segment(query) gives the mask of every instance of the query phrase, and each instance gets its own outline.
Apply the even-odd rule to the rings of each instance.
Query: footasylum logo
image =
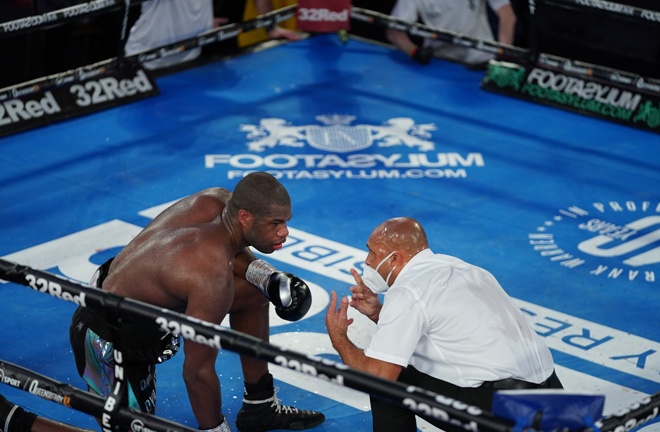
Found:
[[[412,118],[402,117],[388,119],[380,125],[362,124],[351,125],[356,117],[349,115],[329,114],[315,117],[321,124],[296,126],[282,118],[264,118],[257,124],[242,124],[239,130],[246,133],[248,153],[234,154],[206,154],[205,159],[205,168],[212,169],[218,166],[228,168],[228,178],[240,178],[254,171],[268,171],[277,178],[322,180],[335,179],[415,179],[419,178],[450,179],[467,178],[467,168],[486,166],[482,153],[437,152],[432,133],[437,127],[432,123],[417,124]],[[304,147],[311,147],[319,152],[310,154]]]
[[[657,131],[660,126],[660,86],[641,77],[633,79],[614,73],[610,75],[607,84],[588,78],[592,72],[586,68],[579,67],[570,62],[558,63],[546,59],[545,64],[541,64],[537,67],[527,68],[522,65],[502,62],[493,62],[483,80],[484,88],[495,89],[557,106],[566,108],[635,126]],[[584,77],[572,76],[571,73],[579,73]],[[556,72],[558,68],[563,72]]]
[[[595,277],[632,282],[657,283],[660,276],[660,201],[595,202],[587,206],[571,206],[560,209],[528,235],[530,246],[543,257],[567,269],[582,270]]]

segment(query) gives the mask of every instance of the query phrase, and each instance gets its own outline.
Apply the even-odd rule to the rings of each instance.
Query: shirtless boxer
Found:
[[[209,188],[182,199],[161,213],[114,258],[100,267],[92,284],[114,294],[183,313],[191,317],[218,324],[229,314],[231,329],[268,341],[269,335],[269,300],[274,304],[279,317],[292,321],[302,318],[311,307],[311,292],[302,280],[288,273],[279,272],[264,260],[256,259],[248,245],[267,255],[281,248],[288,234],[287,221],[292,217],[290,197],[285,188],[270,174],[258,172],[250,174],[238,182],[233,192],[220,188]],[[243,405],[237,416],[237,428],[243,432],[282,429],[303,430],[322,424],[325,418],[322,413],[281,405],[275,393],[267,363],[248,356],[240,356],[245,384]],[[129,389],[129,406],[153,414],[155,407],[155,364],[169,359],[178,349],[178,335],[164,336],[157,328],[149,329],[139,322],[120,342]],[[75,313],[70,327],[71,341],[78,369],[91,391],[106,397],[111,392],[114,379],[113,334],[102,311],[95,312],[81,307]],[[222,413],[220,385],[215,366],[218,350],[187,340],[184,345],[183,376],[192,408],[200,429],[222,432],[230,430]]]

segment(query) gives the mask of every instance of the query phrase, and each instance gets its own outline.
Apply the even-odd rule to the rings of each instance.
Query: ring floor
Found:
[[[208,186],[232,187],[247,171],[264,170],[274,173],[289,190],[294,204],[287,247],[267,257],[280,269],[292,272],[309,282],[315,296],[312,310],[302,322],[285,323],[272,316],[272,344],[337,360],[325,332],[323,319],[331,290],[347,296],[351,282],[346,270],[365,259],[367,235],[381,221],[394,216],[412,216],[425,225],[433,251],[455,255],[490,270],[524,311],[551,348],[560,377],[568,390],[605,395],[605,414],[615,412],[660,389],[660,139],[652,133],[487,92],[478,87],[483,74],[441,60],[421,67],[390,48],[352,39],[343,44],[335,35],[324,35],[231,58],[156,78],[161,95],[0,139],[0,257],[87,282],[97,264],[116,253],[168,203]],[[3,345],[0,358],[81,388],[68,341],[68,324],[75,305],[14,284],[4,284],[0,311]],[[318,431],[371,430],[366,395],[273,365],[282,403],[324,411],[328,419]],[[158,415],[196,428],[180,373],[183,354],[158,367]],[[43,415],[80,426],[97,427],[89,416],[3,385],[1,392],[16,402]],[[223,351],[218,360],[225,412],[232,426],[241,403],[242,381],[237,355]],[[357,315],[350,336],[363,347],[374,329]],[[435,430],[420,421],[421,430]]]

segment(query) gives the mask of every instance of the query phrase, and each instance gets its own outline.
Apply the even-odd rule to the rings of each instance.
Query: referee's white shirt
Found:
[[[485,270],[448,255],[436,254],[427,248],[411,259],[399,274],[395,282],[386,293],[377,329],[365,353],[369,357],[404,366],[411,365],[426,374],[461,387],[479,387],[483,382],[512,378],[538,383],[548,378],[554,369],[551,353],[539,335],[535,333],[523,314],[493,276]]]

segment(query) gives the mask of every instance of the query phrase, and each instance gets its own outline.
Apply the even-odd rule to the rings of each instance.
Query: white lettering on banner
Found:
[[[593,100],[610,106],[619,107],[627,110],[634,111],[638,106],[641,101],[641,95],[627,91],[623,91],[614,87],[605,86],[595,82],[587,81],[575,77],[554,73],[545,69],[534,68],[528,76],[527,83],[537,85],[542,88],[549,89],[571,95],[575,95],[587,100]],[[574,72],[586,73],[586,71],[579,70]]]
[[[25,277],[30,287],[35,290],[40,292],[47,293],[52,296],[68,301],[72,302],[80,306],[86,306],[85,300],[86,296],[84,292],[77,295],[72,294],[64,290],[60,284],[54,281],[50,281],[43,278],[39,278],[29,272]]]
[[[650,90],[656,92],[660,92],[660,84],[657,84],[652,82],[648,82],[642,77],[637,77],[635,84],[636,89],[637,88]],[[658,14],[660,17],[660,12]]]
[[[412,25],[409,30],[411,35],[416,36],[423,38],[436,38],[436,34],[434,32],[426,30],[420,28],[416,25]]]
[[[334,11],[324,8],[298,8],[298,15],[297,19],[301,21],[322,22],[344,22],[348,21],[349,15],[349,10],[345,9],[341,11]]]
[[[133,421],[132,419],[130,426],[130,430],[133,432],[156,432],[155,430],[148,428],[150,427],[145,426],[143,421],[138,419],[134,419]]]
[[[76,98],[76,105],[83,107],[104,103],[134,95],[138,93],[144,93],[153,90],[153,86],[147,77],[143,69],[139,69],[134,78],[126,78],[118,80],[116,77],[110,76],[95,80],[91,80],[81,84],[72,85],[69,90]]]
[[[642,9],[640,16],[648,20],[654,21],[660,23],[660,12],[649,10],[644,9],[643,11]]]
[[[660,382],[660,343],[628,333],[546,308],[518,299],[513,299],[530,318],[530,322],[537,333],[543,336],[549,347],[586,360],[598,364],[656,382]]]
[[[68,18],[81,15],[90,13],[116,4],[118,0],[99,0],[97,1],[92,1],[75,6],[64,9],[62,13],[65,18]]]
[[[310,170],[269,170],[265,171],[278,179],[299,180],[318,180],[341,179],[357,179],[361,180],[380,179],[415,179],[428,178],[432,179],[451,178],[467,178],[467,173],[464,169],[454,170],[447,169],[445,170],[432,169],[422,170],[390,170],[381,169],[377,170]],[[255,171],[241,171],[233,170],[228,172],[227,179],[240,179]]]
[[[474,166],[485,167],[484,156],[480,153],[469,153],[464,156],[458,153],[414,153],[412,154],[394,154],[390,155],[376,154],[353,154],[345,157],[335,154],[274,154],[263,156],[252,154],[210,154],[205,156],[205,168],[212,168],[217,165],[226,164],[238,169],[277,169],[312,168],[328,170],[335,169],[392,168],[423,168],[470,167]]]
[[[282,118],[262,118],[258,124],[242,124],[239,129],[246,133],[248,151],[253,153],[233,154],[206,154],[204,160],[205,168],[226,167],[228,180],[241,178],[255,170],[268,172],[278,179],[309,180],[353,179],[360,180],[385,179],[446,179],[467,178],[467,167],[485,167],[484,156],[480,153],[435,152],[436,144],[432,139],[432,132],[438,128],[432,123],[416,123],[414,119],[406,117],[391,118],[379,125],[367,124],[350,125],[357,117],[350,115],[327,114],[315,116],[324,125],[294,125]],[[301,148],[307,146],[330,153],[324,154],[310,154],[306,152],[290,153],[258,154],[279,146]],[[379,154],[378,148],[402,147],[415,150],[415,153]],[[374,146],[375,153],[354,153]]]
[[[654,230],[631,241],[626,242],[617,246],[608,248],[601,248],[601,246],[606,245],[614,240],[626,240],[631,236],[646,228],[656,225],[660,226],[660,216],[649,216],[630,223],[622,227],[611,224],[603,223],[597,219],[589,221],[588,224],[597,221],[595,224],[597,229],[591,229],[591,231],[597,231],[600,235],[589,240],[581,242],[578,246],[580,250],[595,256],[608,257],[620,256],[646,247],[660,240],[660,228]],[[660,246],[650,250],[646,251],[622,262],[625,264],[637,267],[652,264],[657,264],[660,257]]]
[[[6,375],[4,370],[0,368],[0,383],[6,384],[17,388],[21,388],[22,384],[21,380],[18,379],[13,377],[9,376]]]
[[[57,16],[50,14],[42,14],[44,15],[39,15],[27,17],[12,21],[6,22],[0,25],[2,32],[11,32],[48,23],[57,20]]]
[[[569,269],[582,268],[586,270],[593,276],[633,283],[640,282],[653,284],[657,282],[656,267],[660,262],[660,203],[649,201],[638,202],[630,200],[624,202],[612,201],[605,203],[599,202],[591,203],[597,215],[591,210],[574,205],[559,209],[556,214],[537,227],[535,232],[528,235],[530,245],[542,256]],[[577,245],[577,250],[582,253],[579,257],[568,251],[573,248],[574,241],[569,241],[569,245],[560,246],[560,234],[562,229],[574,229],[582,232],[593,233],[592,237],[581,240]]]
[[[46,389],[39,387],[39,381],[34,380],[30,383],[28,391],[32,394],[36,395],[45,399],[61,403],[64,401],[64,396],[58,394]]]
[[[48,90],[40,100],[29,100],[25,101],[18,99],[12,99],[6,102],[0,103],[0,126],[41,117],[45,114],[53,114],[61,111],[61,108],[51,92]],[[31,91],[31,88],[25,91]]]
[[[221,340],[220,336],[216,334],[211,337],[207,337],[202,334],[198,334],[195,328],[186,323],[182,323],[162,317],[157,317],[156,322],[164,332],[171,332],[175,335],[179,335],[185,339],[193,341],[200,344],[208,346],[215,349],[221,349]],[[220,329],[220,326],[212,326],[216,329]],[[204,323],[199,320],[195,320],[202,324]]]
[[[80,81],[84,81],[101,75],[106,72],[104,68],[94,68],[96,69],[84,70],[80,70],[76,72],[76,76],[79,82]]]
[[[586,6],[610,11],[627,15],[634,16],[634,8],[630,6],[626,5],[618,4],[614,2],[597,0],[576,0],[576,3]]]
[[[464,155],[457,153],[414,153],[389,155],[377,154],[352,154],[345,157],[337,154],[273,154],[264,156],[253,154],[206,154],[205,159],[205,168],[214,168],[218,165],[228,165],[234,169],[227,172],[228,179],[241,178],[252,172],[265,170],[277,178],[322,180],[337,179],[416,179],[425,178],[438,179],[467,178],[467,172],[464,167],[485,167],[485,162],[482,153],[471,153]]]

